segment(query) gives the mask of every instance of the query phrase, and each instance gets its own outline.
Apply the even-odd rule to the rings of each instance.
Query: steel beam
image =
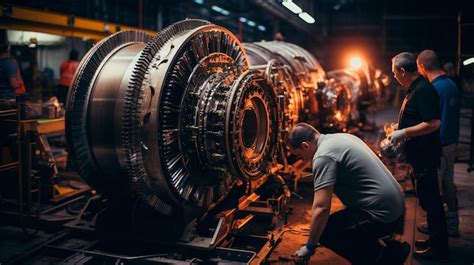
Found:
[[[22,7],[0,4],[0,28],[11,30],[18,30],[40,32],[64,36],[84,38],[92,39],[98,41],[116,32],[124,30],[141,30],[146,32],[151,35],[156,35],[157,32],[118,24],[78,17],[71,15]]]

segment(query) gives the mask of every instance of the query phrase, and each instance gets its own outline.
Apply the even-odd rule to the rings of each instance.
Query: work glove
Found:
[[[306,264],[309,260],[312,255],[314,255],[316,247],[311,244],[309,242],[304,246],[302,246],[299,250],[294,253],[295,262],[298,264]]]
[[[392,133],[388,136],[388,140],[394,144],[398,144],[406,140],[407,137],[405,129],[400,129],[402,130],[397,130]]]

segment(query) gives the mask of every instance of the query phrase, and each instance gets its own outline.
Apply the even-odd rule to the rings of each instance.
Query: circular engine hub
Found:
[[[227,117],[228,121],[225,133],[226,140],[228,146],[234,148],[228,150],[236,154],[233,156],[228,155],[232,160],[231,169],[241,178],[245,180],[252,180],[260,178],[269,170],[269,166],[273,161],[273,155],[275,151],[278,134],[278,116],[276,102],[276,96],[272,87],[268,85],[259,72],[248,72],[242,75],[234,85],[232,96],[232,102],[227,109]]]
[[[66,118],[66,128],[70,152],[79,169],[79,173],[94,186],[111,197],[125,199],[139,198],[163,215],[172,216],[178,214],[190,218],[197,217],[223,199],[238,179],[248,181],[261,178],[269,171],[277,144],[278,121],[277,108],[272,87],[266,83],[260,72],[248,70],[247,57],[238,39],[227,30],[200,20],[185,20],[168,27],[153,38],[141,32],[131,31],[117,33],[97,44],[82,60],[72,86],[68,99]]]

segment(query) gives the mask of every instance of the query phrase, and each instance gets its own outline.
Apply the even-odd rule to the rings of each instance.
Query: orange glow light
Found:
[[[363,61],[360,57],[356,56],[354,56],[350,58],[349,63],[349,64],[352,69],[358,69],[362,67]]]

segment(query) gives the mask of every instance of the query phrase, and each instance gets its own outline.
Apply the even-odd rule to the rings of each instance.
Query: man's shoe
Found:
[[[455,238],[459,237],[459,231],[458,227],[449,227],[448,225],[448,235],[449,237],[453,237]]]
[[[455,238],[459,237],[459,232],[458,227],[452,227],[448,226],[448,230],[447,230],[449,238],[450,237],[455,237]],[[427,235],[429,234],[428,230],[428,226],[426,222],[425,223],[421,223],[421,224],[417,226],[417,230],[422,233]]]
[[[400,265],[401,264],[403,265],[408,257],[409,254],[411,249],[411,245],[407,242],[402,242],[401,246],[400,247],[400,255],[398,261],[400,261]]]
[[[427,247],[429,248],[418,250],[416,250],[413,255],[414,257],[418,259],[431,260],[437,260],[443,262],[449,262],[450,260],[449,254],[443,253],[439,253],[435,251],[430,247]]]
[[[376,264],[385,265],[403,265],[409,254],[411,247],[409,243],[405,242],[393,241],[392,240],[387,242],[387,247],[385,248],[381,258],[378,260]]]
[[[422,222],[424,223],[420,223],[417,227],[417,230],[422,233],[425,234],[429,235],[427,234],[429,234],[428,228],[428,224],[426,222]]]
[[[430,247],[430,243],[429,239],[420,239],[422,240],[417,240],[415,241],[415,245],[416,249],[425,249],[429,247]]]

